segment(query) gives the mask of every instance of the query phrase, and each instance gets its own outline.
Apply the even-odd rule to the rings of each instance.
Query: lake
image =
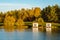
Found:
[[[26,29],[21,31],[20,29],[20,31],[15,29],[14,31],[7,31],[9,30],[5,31],[4,29],[0,29],[0,40],[60,40],[60,32],[58,31],[46,31],[34,29],[33,30],[31,29]],[[36,30],[36,31],[35,32],[35,30]]]

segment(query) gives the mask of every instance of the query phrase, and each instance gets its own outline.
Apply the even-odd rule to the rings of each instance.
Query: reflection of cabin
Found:
[[[46,28],[51,28],[51,23],[46,23]]]
[[[33,28],[38,28],[38,23],[36,22],[33,23]]]
[[[33,28],[32,31],[34,32],[38,32],[38,28]]]

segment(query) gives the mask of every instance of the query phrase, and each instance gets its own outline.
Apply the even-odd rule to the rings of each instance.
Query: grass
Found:
[[[58,23],[52,23],[52,26],[60,26],[60,24]]]
[[[60,24],[58,23],[51,23],[53,27],[54,26],[60,26]],[[32,25],[33,22],[25,22],[26,25]],[[46,23],[45,21],[42,25],[42,26],[46,26],[47,21]],[[39,25],[41,25],[40,23]]]
[[[33,24],[33,22],[25,22],[24,21],[25,25],[29,25],[32,26]],[[60,24],[58,23],[51,23],[53,27],[54,26],[60,26]],[[47,21],[46,23],[45,21],[42,25],[42,26],[46,26]],[[0,26],[4,24],[2,23],[0,23]],[[41,25],[40,23],[39,25]]]

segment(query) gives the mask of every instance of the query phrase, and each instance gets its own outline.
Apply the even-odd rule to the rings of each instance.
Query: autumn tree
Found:
[[[15,20],[16,19],[12,16],[6,16],[4,20],[4,28],[11,29],[9,28],[14,28]]]
[[[27,9],[27,11],[26,11],[28,15],[27,20],[32,21],[34,20],[34,9]]]
[[[3,23],[4,19],[3,20],[4,15],[1,11],[0,14],[0,23]]]
[[[41,16],[40,12],[41,14],[41,9],[38,7],[37,6],[34,10],[34,16],[36,17],[36,21],[38,17]]]
[[[23,8],[21,9],[22,19],[25,20],[28,16],[28,15],[25,9]]]
[[[22,19],[18,19],[16,23],[16,25],[18,29],[22,29],[24,25],[25,25],[23,20]]]

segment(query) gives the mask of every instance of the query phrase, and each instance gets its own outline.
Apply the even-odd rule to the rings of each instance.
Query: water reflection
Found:
[[[38,28],[32,28],[33,33],[34,32],[38,32]]]
[[[38,35],[39,37],[38,32],[38,28],[32,28],[33,34],[33,40],[38,40]]]
[[[15,35],[14,32],[5,32],[3,28],[2,31],[0,33],[0,40],[14,40]]]
[[[53,30],[50,28],[46,28],[46,32],[51,32]]]
[[[52,31],[52,29],[51,28],[46,28],[46,31],[42,29],[41,28],[38,30],[38,28],[32,28],[32,32],[31,29],[28,29],[26,30],[26,29],[14,29],[12,31],[9,31],[9,30],[11,30],[11,29],[8,30],[8,29],[0,29],[0,40],[60,40],[60,32],[59,31],[57,32],[57,30],[56,31]],[[23,30],[23,31],[22,31]],[[40,30],[40,31],[39,30]],[[7,32],[8,31],[8,32]]]
[[[14,26],[8,26],[10,27],[6,26],[3,26],[4,30],[4,31],[9,32],[13,32],[14,30]]]
[[[33,40],[38,40],[39,39],[39,35],[38,32],[33,32]]]
[[[5,35],[6,39],[5,37],[5,40],[14,40],[15,36],[14,32],[6,32]],[[3,36],[3,38],[4,38],[4,37]]]
[[[53,34],[51,32],[51,28],[46,28],[46,40],[51,40],[51,36]]]
[[[15,30],[13,29],[6,29],[5,27],[4,31],[7,32],[13,32]]]
[[[23,31],[19,32],[17,30],[16,35],[16,39],[14,40],[24,40],[25,31],[24,33]]]
[[[19,31],[22,32],[20,31],[25,31],[25,29],[12,29],[8,28],[10,29],[5,28],[4,31],[6,32],[10,32]]]
[[[16,29],[16,31],[21,32],[25,31],[25,29]]]

